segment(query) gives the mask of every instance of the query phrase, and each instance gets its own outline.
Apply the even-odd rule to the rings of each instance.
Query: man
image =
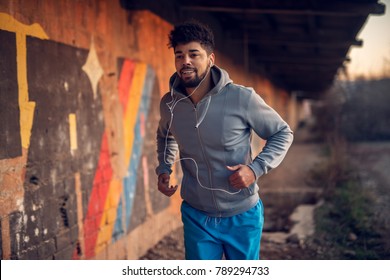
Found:
[[[221,259],[223,255],[228,259],[259,259],[260,242],[264,218],[263,205],[258,194],[257,179],[281,163],[293,139],[292,132],[286,122],[256,94],[253,89],[234,84],[225,71],[214,65],[215,58],[213,33],[209,28],[198,22],[188,22],[177,26],[169,34],[170,45],[174,50],[176,71],[170,79],[170,92],[163,97],[160,104],[161,117],[157,134],[157,148],[159,164],[156,170],[158,177],[158,190],[167,196],[172,196],[179,187],[170,185],[170,176],[177,151],[180,151],[180,161],[183,173],[181,188],[181,196],[183,200],[181,208],[184,233],[186,259]],[[252,160],[250,143],[252,130],[267,141],[261,153]]]

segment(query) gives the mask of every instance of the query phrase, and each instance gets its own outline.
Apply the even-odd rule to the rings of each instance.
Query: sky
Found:
[[[362,47],[352,47],[348,54],[352,61],[346,64],[350,78],[353,79],[360,76],[364,76],[368,78],[382,77],[385,71],[389,77],[390,73],[390,0],[382,0],[378,2],[385,4],[386,6],[384,15],[370,15],[368,19],[356,38],[364,41]]]

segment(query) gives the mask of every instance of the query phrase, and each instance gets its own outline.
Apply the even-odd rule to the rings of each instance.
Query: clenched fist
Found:
[[[165,173],[161,174],[160,174],[158,178],[158,190],[165,195],[169,197],[173,195],[176,191],[178,189],[178,185],[172,186],[174,185],[169,185],[170,177],[170,175]]]
[[[243,189],[248,187],[256,181],[256,178],[254,173],[251,168],[245,165],[239,164],[240,165],[232,166],[227,166],[227,168],[231,171],[236,171],[229,177],[229,181],[232,186],[238,189]]]

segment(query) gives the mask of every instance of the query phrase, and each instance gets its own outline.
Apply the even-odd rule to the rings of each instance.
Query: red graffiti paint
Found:
[[[133,80],[134,72],[136,64],[132,61],[128,60],[124,60],[124,64],[123,65],[118,83],[119,99],[124,111],[125,111],[127,104],[129,96],[129,92]]]
[[[104,132],[102,139],[101,147],[98,165],[96,171],[90,196],[87,213],[84,219],[83,227],[84,229],[84,244],[85,252],[80,253],[88,259],[95,255],[95,249],[101,218],[103,214],[104,207],[110,184],[113,172],[110,161],[110,157],[107,136]],[[79,259],[78,253],[76,248],[73,254],[73,259]]]

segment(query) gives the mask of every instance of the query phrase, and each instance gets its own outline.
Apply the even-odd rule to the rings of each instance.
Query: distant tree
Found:
[[[375,141],[390,140],[390,78],[370,80],[365,77],[361,77],[353,81],[337,81],[331,89],[326,93],[324,98],[313,106],[313,114],[316,120],[316,127],[314,132],[317,133],[319,138],[328,140],[342,137],[349,141]]]

